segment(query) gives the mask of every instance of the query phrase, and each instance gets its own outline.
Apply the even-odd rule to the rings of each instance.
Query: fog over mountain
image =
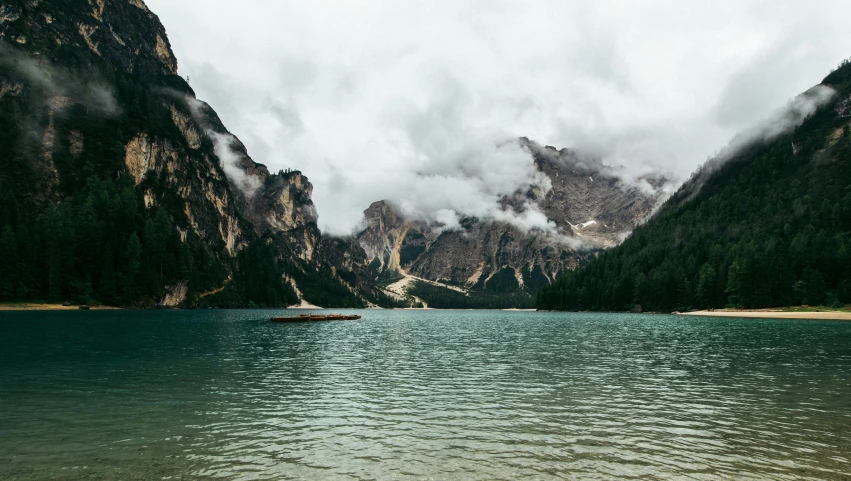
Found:
[[[524,135],[542,144],[573,148],[638,177],[651,171],[682,179],[741,131],[763,123],[800,92],[807,90],[846,55],[851,33],[844,25],[851,11],[849,2],[755,1],[682,2],[662,0],[640,2],[521,2],[423,1],[417,2],[252,0],[236,4],[219,0],[147,1],[163,20],[180,63],[180,74],[188,77],[199,98],[210,103],[257,160],[273,170],[294,167],[303,170],[315,185],[314,198],[324,232],[350,233],[373,200],[390,199],[412,215],[449,223],[460,214],[483,216],[496,214],[500,196],[540,181],[530,155],[506,142]],[[531,227],[546,225],[546,218],[531,214],[517,223]]]

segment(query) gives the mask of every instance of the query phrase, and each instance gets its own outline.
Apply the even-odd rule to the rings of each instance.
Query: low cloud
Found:
[[[762,142],[769,141],[782,134],[789,132],[802,123],[822,105],[829,101],[837,94],[833,88],[823,85],[817,85],[791,100],[785,107],[776,111],[764,118],[754,126],[745,130],[734,137],[730,144],[720,151],[710,163],[712,166],[722,164],[734,156],[744,147],[755,142]]]
[[[501,206],[501,198],[537,180],[530,155],[501,147],[506,140],[526,136],[545,145],[576,149],[635,179],[654,172],[683,179],[733,137],[817,82],[848,53],[851,32],[845,24],[851,5],[843,0],[827,0],[814,9],[811,2],[743,2],[735,0],[688,4],[671,0],[574,2],[438,0],[426,2],[307,2],[251,0],[234,9],[222,2],[147,0],[166,25],[184,75],[190,75],[195,92],[215,107],[229,129],[245,143],[254,159],[272,169],[299,168],[313,181],[320,226],[325,232],[348,233],[360,222],[361,212],[375,200],[390,199],[413,215],[449,224],[454,216],[509,216],[512,223],[546,229],[546,223],[533,210],[506,213]]]
[[[261,185],[260,180],[255,176],[248,175],[241,165],[244,160],[243,155],[232,147],[238,141],[233,135],[225,133],[220,133],[209,130],[206,132],[213,142],[215,154],[219,159],[222,167],[228,179],[242,191],[246,196],[251,197]]]
[[[791,131],[796,127],[800,125],[822,105],[828,102],[837,94],[833,88],[823,85],[817,85],[789,101],[785,107],[774,112],[760,121],[754,126],[736,135],[729,144],[718,152],[715,156],[699,167],[689,180],[690,196],[696,195],[711,175],[745,148],[757,142],[766,142]]]
[[[756,135],[760,137],[764,140],[769,140],[781,134],[786,133],[802,123],[805,119],[811,115],[822,105],[830,100],[835,96],[836,92],[833,88],[823,85],[817,85],[795,98],[777,115],[770,119],[762,125],[757,127],[758,131]]]
[[[457,226],[462,217],[474,217],[485,220],[496,220],[509,223],[524,231],[533,229],[552,230],[555,226],[534,204],[521,199],[519,205],[505,206],[502,200],[518,191],[526,191],[535,186],[547,193],[551,187],[549,179],[535,168],[531,155],[517,141],[497,143],[492,140],[481,139],[478,149],[460,141],[452,146],[422,146],[410,152],[410,163],[420,163],[420,169],[402,173],[396,180],[384,184],[379,199],[388,199],[408,218],[430,222],[435,222],[448,226]],[[448,141],[437,134],[431,141],[435,143]],[[420,132],[418,138],[421,142],[430,135]]]
[[[216,115],[208,104],[197,99],[175,91],[163,91],[168,95],[186,102],[194,119],[201,127],[206,135],[213,143],[214,151],[227,178],[248,197],[252,197],[262,185],[262,180],[246,171],[246,166],[252,165],[252,161],[246,156],[244,147],[238,138],[223,129],[220,124],[211,122],[210,117]]]
[[[47,60],[34,58],[25,53],[0,43],[0,65],[9,69],[43,92],[45,96],[44,101],[53,108],[59,108],[74,103],[78,103],[86,106],[88,115],[97,115],[109,117],[117,115],[121,112],[115,97],[113,88],[107,84],[94,81],[83,83],[72,77],[68,70],[54,66]],[[57,98],[69,99],[58,103]]]

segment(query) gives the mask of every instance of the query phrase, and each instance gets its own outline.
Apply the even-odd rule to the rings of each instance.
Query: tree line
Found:
[[[510,292],[497,292],[474,289],[466,293],[467,294],[421,281],[417,281],[408,290],[408,294],[423,300],[430,308],[445,309],[489,309],[534,308],[535,304],[533,297],[523,291],[517,290]]]
[[[851,66],[844,64],[826,80],[840,91],[835,100],[820,108],[796,130],[771,140],[752,143],[712,173],[701,172],[684,185],[646,225],[638,227],[622,245],[603,253],[582,269],[567,273],[538,293],[537,305],[539,309],[628,311],[636,305],[649,312],[730,307],[757,308],[806,304],[836,306],[851,303],[851,135],[846,117],[838,113],[839,103],[848,98]]]

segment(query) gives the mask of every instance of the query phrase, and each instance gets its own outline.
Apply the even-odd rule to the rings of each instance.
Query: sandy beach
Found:
[[[745,310],[741,311],[723,310],[717,310],[715,311],[699,311],[684,313],[680,313],[677,315],[692,316],[721,317],[746,318],[785,319],[802,319],[825,320],[851,320],[851,312],[845,311],[830,311],[822,312],[800,311],[760,310]]]
[[[0,303],[0,311],[71,311],[80,310],[78,306],[66,306],[59,304],[24,303],[4,304]],[[91,306],[90,310],[113,310],[118,309],[113,307],[97,306]]]

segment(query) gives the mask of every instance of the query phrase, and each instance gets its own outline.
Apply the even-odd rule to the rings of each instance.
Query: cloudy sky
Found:
[[[237,3],[220,0],[146,0],[165,25],[181,68],[200,98],[216,109],[229,129],[246,144],[254,160],[271,168],[300,168],[312,181],[322,230],[342,234],[353,230],[371,201],[391,199],[411,214],[449,222],[458,214],[489,215],[499,195],[538,181],[529,157],[506,140],[525,135],[543,144],[575,148],[626,168],[633,176],[655,170],[684,178],[738,133],[770,118],[799,93],[816,84],[844,58],[851,56],[851,1],[646,0],[642,1],[384,0],[246,0]]]

